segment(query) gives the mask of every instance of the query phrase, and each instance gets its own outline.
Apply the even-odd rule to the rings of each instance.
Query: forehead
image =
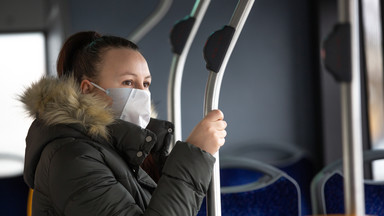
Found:
[[[130,74],[138,76],[142,76],[146,77],[150,75],[149,69],[147,63],[145,59],[139,51],[128,48],[112,48],[107,50],[106,50],[103,56],[100,66],[100,76],[104,77],[107,76],[120,76],[126,74]]]

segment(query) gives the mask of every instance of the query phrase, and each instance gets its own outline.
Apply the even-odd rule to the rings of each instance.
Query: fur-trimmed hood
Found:
[[[108,108],[108,104],[96,95],[90,94],[82,94],[79,86],[73,78],[42,77],[38,82],[34,83],[28,88],[24,92],[20,97],[20,101],[24,103],[26,109],[31,117],[38,118],[40,119],[48,126],[60,124],[80,124],[87,130],[90,136],[97,136],[108,137],[107,126],[115,121],[112,113]]]
[[[79,86],[73,77],[65,78],[61,78],[45,76],[38,81],[34,83],[24,91],[24,93],[20,96],[20,100],[24,105],[27,111],[31,117],[40,119],[48,126],[60,124],[79,124],[83,126],[91,137],[95,137],[100,136],[104,138],[108,138],[108,133],[107,126],[114,122],[114,116],[107,103],[100,96],[93,94],[83,94]],[[157,114],[152,105],[152,112],[151,117],[156,117]]]

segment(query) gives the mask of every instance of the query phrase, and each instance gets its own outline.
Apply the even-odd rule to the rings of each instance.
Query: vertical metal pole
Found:
[[[352,79],[351,83],[341,82],[341,103],[342,115],[343,159],[344,183],[345,210],[347,215],[358,215],[360,216],[365,214],[364,190],[363,183],[363,170],[362,147],[361,92],[361,85],[360,78],[361,74],[360,70],[359,21],[359,5],[358,0],[339,0],[339,21],[342,23],[351,23],[351,47]]]
[[[240,0],[237,5],[228,26],[235,30],[230,40],[228,46],[224,55],[218,71],[213,71],[209,69],[209,75],[207,83],[205,95],[204,110],[204,116],[210,111],[218,108],[219,99],[222,79],[229,59],[240,34],[249,14],[255,0]],[[220,180],[220,172],[219,155],[218,151],[214,156],[216,160],[213,171],[213,174],[207,196],[207,215],[212,216],[221,216],[221,203]]]
[[[180,67],[180,61],[185,61],[185,57],[180,60],[180,56],[178,54],[174,54],[171,65],[171,69],[169,78],[168,83],[168,89],[167,112],[168,120],[174,124],[174,135],[171,141],[171,150],[177,141],[182,139],[181,115],[181,92],[182,72],[177,72]]]
[[[171,144],[171,149],[177,141],[182,140],[181,105],[181,86],[184,67],[187,56],[192,43],[203,18],[210,3],[210,0],[197,0],[191,12],[190,17],[196,18],[195,19],[194,25],[189,33],[188,38],[181,53],[179,54],[175,53],[173,57],[168,84],[168,90],[167,94],[168,99],[167,103],[168,111],[167,115],[169,121],[174,123],[175,127],[174,135]]]
[[[220,175],[219,152],[217,152],[213,155],[216,159],[216,163],[215,161],[212,178],[206,200],[207,211],[207,215],[212,216],[221,216],[221,204],[220,179]],[[206,89],[204,107],[204,116],[208,114],[209,111],[216,109],[218,109],[219,98],[222,78],[223,76],[215,72],[210,71],[209,74]]]

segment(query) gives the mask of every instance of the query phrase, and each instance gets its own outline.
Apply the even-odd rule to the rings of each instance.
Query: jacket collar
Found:
[[[157,141],[157,137],[156,134],[149,130],[140,127],[134,124],[120,120],[116,120],[116,122],[108,127],[111,135],[111,142],[114,148],[116,148],[119,152],[123,154],[124,160],[136,171],[150,152]]]

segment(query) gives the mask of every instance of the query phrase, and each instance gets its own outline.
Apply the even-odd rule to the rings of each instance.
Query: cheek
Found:
[[[108,106],[111,106],[113,101],[112,102],[112,98],[107,95],[103,92],[99,91],[96,91],[95,93],[106,102],[107,102]]]
[[[110,97],[106,96],[107,99],[105,100],[108,102],[108,106],[112,106],[113,101]]]
[[[106,95],[104,95],[104,97],[106,101],[108,104],[108,106],[112,106],[113,101],[112,98]]]

